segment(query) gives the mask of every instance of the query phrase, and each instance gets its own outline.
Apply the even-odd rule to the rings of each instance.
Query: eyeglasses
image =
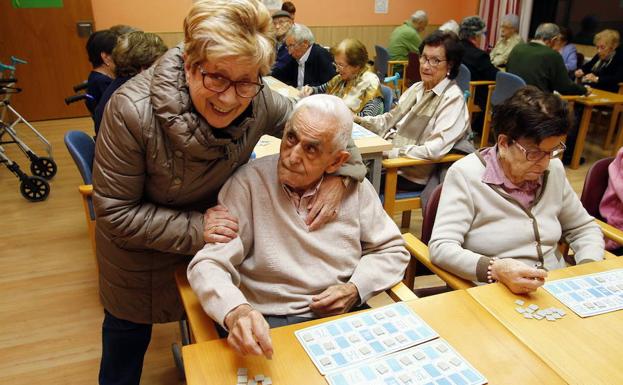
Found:
[[[292,44],[286,44],[286,47],[288,51],[290,51],[302,43],[303,42],[296,42]]]
[[[333,65],[335,68],[339,70],[347,67],[351,65],[347,64],[343,64],[335,62],[334,61]]]
[[[237,95],[244,98],[253,98],[262,90],[264,86],[261,82],[261,77],[260,79],[260,83],[245,81],[235,81],[215,73],[210,73],[201,68],[199,69],[202,76],[203,86],[207,89],[213,92],[220,93],[224,92],[233,86]]]
[[[545,157],[545,156],[549,156],[549,159],[553,159],[561,155],[566,149],[566,145],[561,142],[559,146],[548,152],[543,151],[539,150],[528,150],[523,147],[519,142],[515,141],[514,144],[516,144],[519,149],[523,152],[525,156],[527,161],[535,161],[533,162],[539,161]]]
[[[419,59],[420,64],[423,65],[427,63],[432,67],[438,67],[441,62],[445,62],[447,60],[443,59],[440,59],[436,57],[429,57],[425,55],[421,55]]]
[[[280,18],[282,19],[273,20],[273,25],[277,26],[281,26],[287,24],[291,22],[291,19],[287,18]]]

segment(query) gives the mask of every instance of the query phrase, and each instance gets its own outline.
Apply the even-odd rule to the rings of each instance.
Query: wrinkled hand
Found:
[[[227,339],[229,345],[242,355],[263,355],[270,359],[272,358],[273,350],[272,344],[269,332],[269,326],[262,314],[247,304],[243,304],[230,311],[225,318],[224,322],[229,330],[229,335]]]
[[[593,83],[597,82],[597,76],[592,73],[585,75],[582,80],[585,82]]]
[[[204,230],[203,234],[205,243],[226,243],[237,237],[238,227],[238,222],[237,218],[231,215],[226,207],[221,205],[217,205],[210,208],[204,213]]]
[[[524,294],[532,292],[544,284],[547,273],[545,270],[535,268],[510,258],[498,259],[493,263],[491,272],[492,278],[504,284],[515,294]]]
[[[313,297],[309,308],[317,315],[321,317],[342,314],[348,312],[359,300],[359,294],[356,286],[352,283],[348,283],[344,284],[334,285],[329,287],[321,293]]]
[[[331,221],[336,218],[341,202],[346,190],[341,177],[337,176],[327,175],[322,182],[318,191],[307,207],[309,211],[306,219],[306,223],[309,227],[309,231],[314,231],[326,223]]]
[[[584,72],[580,69],[577,69],[574,74],[575,74],[576,79],[577,78],[582,78],[580,77],[584,76]]]
[[[302,87],[302,88],[299,92],[299,97],[303,98],[309,96],[313,94],[313,88],[309,86],[306,85]]]

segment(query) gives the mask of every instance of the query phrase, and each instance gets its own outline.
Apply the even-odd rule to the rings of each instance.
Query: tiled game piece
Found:
[[[237,371],[237,375],[245,375],[245,377],[248,373],[248,369],[246,368],[238,368]]]
[[[331,360],[327,357],[322,357],[324,358],[320,359],[320,363],[324,366],[327,366],[331,364]]]
[[[539,306],[535,304],[532,304],[528,306],[528,308],[534,311],[538,310],[539,308]]]
[[[522,314],[526,312],[526,310],[524,308],[520,307],[516,307],[515,309],[518,313]]]
[[[444,361],[440,361],[437,365],[441,370],[445,371],[449,369],[450,367],[448,363]]]
[[[375,368],[376,369],[378,373],[382,374],[386,373],[389,369],[384,365],[382,364],[378,364],[380,365],[376,365]]]
[[[367,346],[363,346],[359,348],[359,350],[362,354],[366,355],[370,353],[371,353],[371,349]]]
[[[265,377],[263,374],[257,374],[254,378],[255,381],[263,381]]]
[[[400,360],[401,363],[407,366],[412,364],[412,363],[411,359],[407,356],[405,354]]]
[[[526,303],[523,300],[519,299],[518,298],[515,302],[515,304],[517,304],[518,306],[522,306]]]
[[[528,319],[532,319],[533,317],[534,316],[530,313],[525,313],[523,314],[524,318]]]

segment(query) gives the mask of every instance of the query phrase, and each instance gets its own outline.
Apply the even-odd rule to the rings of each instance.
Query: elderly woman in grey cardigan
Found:
[[[555,95],[544,93],[531,85],[521,89],[494,111],[492,124],[497,135],[497,145],[466,156],[451,167],[446,176],[431,240],[429,244],[432,263],[462,277],[480,283],[499,281],[516,294],[533,292],[543,284],[549,270],[565,267],[566,262],[558,250],[558,242],[561,238],[567,241],[575,252],[575,263],[585,263],[603,259],[604,243],[600,229],[583,207],[568,181],[561,161],[557,158],[565,150],[564,137],[571,122],[566,104]]]

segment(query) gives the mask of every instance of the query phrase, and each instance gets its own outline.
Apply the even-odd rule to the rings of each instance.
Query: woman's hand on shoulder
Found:
[[[228,209],[225,206],[217,205],[206,210],[204,214],[204,241],[207,243],[226,243],[237,237],[238,227],[238,219],[229,213]]]
[[[529,266],[521,262],[511,258],[502,258],[494,261],[491,267],[492,278],[504,284],[515,294],[523,294],[535,291],[544,284],[547,272],[544,270]]]
[[[346,186],[341,176],[327,175],[324,178],[315,196],[308,206],[308,213],[306,223],[309,227],[309,231],[313,231],[321,227],[328,222],[334,220],[337,216],[338,210],[340,206],[346,190]]]

